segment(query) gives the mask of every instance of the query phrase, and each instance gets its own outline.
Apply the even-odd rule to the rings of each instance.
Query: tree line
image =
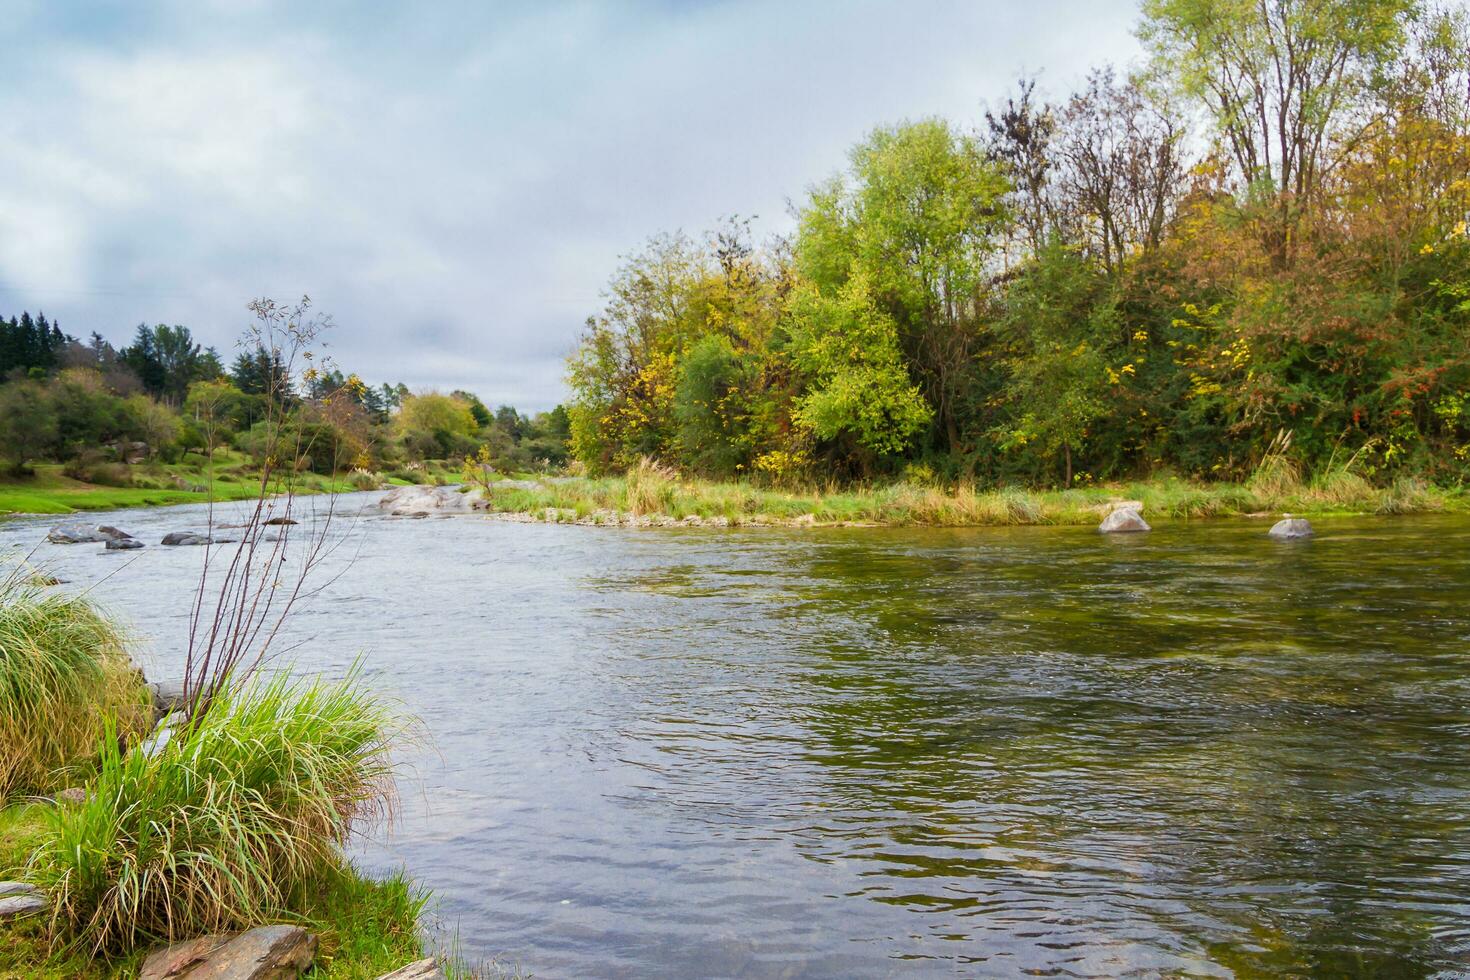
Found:
[[[131,342],[119,350],[94,331],[85,343],[67,335],[43,315],[26,312],[0,323],[0,459],[13,476],[25,475],[34,461],[64,462],[68,475],[94,482],[126,483],[128,462],[177,462],[187,453],[234,449],[262,464],[285,430],[291,444],[311,448],[299,465],[323,474],[355,469],[371,473],[395,471],[412,478],[425,461],[459,462],[472,457],[508,471],[564,465],[569,427],[564,409],[527,417],[508,405],[493,412],[472,392],[412,392],[402,383],[371,386],[339,368],[325,363],[294,373],[278,348],[246,340],[228,369],[215,349],[200,345],[185,325],[139,325]]]
[[[929,118],[880,127],[852,149],[846,167],[805,194],[791,236],[757,245],[746,221],[732,220],[701,238],[660,234],[624,261],[569,362],[572,452],[594,472],[622,471],[647,455],[700,475],[770,479],[913,477],[1060,485],[1171,472],[1206,479],[1242,479],[1274,451],[1306,469],[1352,466],[1366,479],[1404,474],[1458,482],[1470,464],[1470,49],[1464,9],[1405,0],[1144,1],[1138,27],[1149,61],[1131,76],[1100,67],[1075,91],[1053,102],[1029,78],[969,125]]]

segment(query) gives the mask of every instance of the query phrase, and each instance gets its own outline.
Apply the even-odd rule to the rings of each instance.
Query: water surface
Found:
[[[338,674],[361,654],[371,683],[398,695],[422,721],[430,744],[411,752],[399,827],[360,846],[359,859],[374,869],[404,865],[435,892],[465,954],[496,957],[541,977],[689,977],[1465,975],[1470,962],[1470,521],[1436,517],[1320,522],[1313,542],[1273,544],[1259,521],[1176,524],[1124,539],[1073,528],[942,530],[642,530],[507,524],[479,517],[401,521],[368,516],[355,525],[331,583],[294,621],[295,656],[310,668]],[[40,546],[36,556],[128,618],[151,644],[150,674],[177,674],[199,548],[100,554],[95,546]],[[112,513],[105,519],[150,540],[200,519],[198,507]],[[0,523],[0,545],[34,547],[51,519]]]

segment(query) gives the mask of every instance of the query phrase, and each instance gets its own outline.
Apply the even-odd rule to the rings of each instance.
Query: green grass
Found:
[[[350,865],[341,862],[326,869],[312,881],[303,884],[302,913],[282,918],[303,924],[318,936],[319,944],[313,970],[307,975],[341,980],[370,980],[426,955],[417,924],[429,897],[400,873],[379,881],[367,878]],[[95,956],[86,945],[55,945],[50,941],[44,916],[0,926],[0,977],[101,980],[134,976],[146,952],[143,948],[124,955]],[[46,841],[53,822],[46,806],[18,804],[0,808],[0,879],[26,878],[29,856]]]
[[[98,742],[108,728],[128,736],[151,722],[151,703],[141,677],[132,667],[118,630],[86,599],[68,595],[41,593],[27,568],[16,566],[0,582],[0,799],[16,791],[39,793],[61,788],[74,774],[67,771],[96,757]]]
[[[52,811],[53,828],[34,858],[31,879],[51,890],[60,921],[73,938],[98,950],[124,953],[140,946],[264,923],[300,909],[301,887],[338,864],[341,846],[354,822],[381,816],[390,802],[392,770],[388,755],[391,739],[400,731],[387,707],[362,689],[353,677],[338,683],[298,682],[281,675],[222,692],[159,753],[124,752],[106,739],[87,802]]]
[[[81,511],[219,501],[254,499],[260,492],[259,474],[245,456],[232,450],[220,450],[212,462],[192,452],[176,464],[148,463],[125,467],[127,486],[104,486],[67,477],[60,464],[36,463],[34,476],[0,478],[0,513],[66,514]],[[356,490],[347,474],[329,476],[307,473],[297,476],[293,493],[305,494]]]
[[[780,490],[739,482],[712,482],[684,478],[651,466],[633,471],[626,477],[586,478],[542,482],[534,488],[491,485],[487,495],[490,511],[529,514],[541,520],[611,522],[650,517],[724,519],[733,524],[866,524],[899,526],[1072,525],[1096,524],[1116,501],[1141,501],[1147,519],[1185,519],[1290,513],[1304,516],[1470,510],[1470,500],[1464,493],[1406,481],[1378,488],[1355,476],[1337,475],[1307,483],[1283,482],[1269,489],[1237,484],[1205,484],[1165,479],[1099,487],[1039,491],[1016,488],[982,491],[966,485],[940,487],[898,483],[853,487],[831,486]]]

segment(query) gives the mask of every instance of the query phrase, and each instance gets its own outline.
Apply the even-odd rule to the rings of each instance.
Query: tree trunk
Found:
[[[1070,489],[1072,481],[1072,455],[1069,443],[1064,443],[1063,448],[1064,452],[1065,470],[1065,480],[1064,487]]]

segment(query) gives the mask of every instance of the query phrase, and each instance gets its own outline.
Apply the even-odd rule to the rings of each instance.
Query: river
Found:
[[[399,823],[356,845],[356,859],[373,870],[402,866],[436,894],[444,941],[541,977],[1235,976],[1460,974],[1470,962],[1470,520],[1442,517],[1319,521],[1317,539],[1292,545],[1268,541],[1263,522],[1164,523],[1149,535],[1106,537],[1086,528],[644,530],[513,524],[483,518],[387,519],[368,509],[332,560],[335,580],[298,612],[288,638],[302,667],[338,675],[360,656],[369,683],[398,697],[422,722],[422,744],[406,752]],[[37,543],[55,518],[0,522],[0,546],[23,549],[136,626],[151,676],[177,675],[201,548],[158,548],[161,533],[199,522],[199,507],[94,515],[151,542],[139,553]],[[370,493],[338,502],[348,512],[373,503]]]

